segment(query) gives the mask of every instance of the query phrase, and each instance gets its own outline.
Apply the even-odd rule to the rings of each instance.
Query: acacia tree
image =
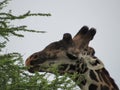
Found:
[[[47,74],[46,73],[42,74],[37,73],[37,71],[34,75],[30,75],[30,74],[25,72],[27,68],[24,65],[23,60],[21,54],[17,52],[5,53],[2,54],[2,50],[5,48],[10,36],[13,35],[17,37],[24,37],[24,35],[23,34],[19,34],[19,31],[27,32],[44,33],[44,31],[40,31],[27,29],[27,26],[23,25],[21,26],[17,26],[11,25],[11,21],[13,20],[24,19],[27,17],[34,16],[51,16],[51,14],[41,13],[32,13],[29,11],[26,13],[22,15],[16,16],[11,13],[11,10],[10,10],[7,12],[2,12],[3,8],[5,8],[8,3],[8,0],[3,0],[5,1],[0,2],[0,90],[58,90],[56,89],[61,88],[63,90],[68,90],[73,89],[74,85],[72,84],[68,86],[68,82],[69,83],[72,81],[70,80],[66,80],[67,77],[66,76],[62,77],[58,77],[59,75],[55,72],[56,74],[55,79],[51,82],[50,82],[45,78],[43,77]]]

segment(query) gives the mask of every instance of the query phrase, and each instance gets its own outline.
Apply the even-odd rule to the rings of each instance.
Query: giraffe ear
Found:
[[[66,43],[71,43],[72,41],[72,37],[70,33],[65,33],[63,36],[63,41],[68,42]]]

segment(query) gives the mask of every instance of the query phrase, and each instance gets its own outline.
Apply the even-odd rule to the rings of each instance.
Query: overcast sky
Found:
[[[25,60],[29,55],[33,53],[41,50],[50,43],[61,39],[64,33],[71,33],[73,37],[79,30],[83,25],[86,25],[90,27],[90,28],[93,27],[97,29],[97,32],[95,36],[93,41],[91,41],[90,46],[94,47],[96,54],[97,57],[102,60],[110,74],[114,79],[117,84],[120,85],[120,56],[120,6],[120,0],[12,0],[4,11],[8,11],[10,9],[12,10],[13,14],[18,15],[22,14],[28,11],[29,10],[31,10],[31,12],[37,12],[50,13],[53,15],[50,17],[31,17],[24,20],[19,20],[11,22],[16,25],[27,25],[29,29],[35,29],[40,30],[48,32],[44,34],[24,33],[25,37],[26,38],[16,38],[12,36],[10,37],[10,41],[5,51],[5,52],[9,52],[13,51],[16,52],[20,52],[23,56]]]

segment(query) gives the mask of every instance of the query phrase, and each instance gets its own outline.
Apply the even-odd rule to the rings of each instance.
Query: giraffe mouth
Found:
[[[55,63],[52,62],[48,63],[44,61],[44,62],[41,63],[43,64],[39,64],[31,65],[28,70],[29,72],[34,73],[39,71],[40,72],[52,72],[48,69]]]

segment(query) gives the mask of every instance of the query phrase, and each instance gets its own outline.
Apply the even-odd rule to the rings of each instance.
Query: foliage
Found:
[[[16,32],[21,31],[35,32],[40,33],[44,33],[44,31],[40,31],[32,30],[27,29],[27,26],[24,25],[20,26],[12,26],[10,25],[10,21],[20,19],[25,19],[26,17],[33,16],[51,16],[51,14],[47,13],[49,14],[41,13],[32,13],[29,11],[26,13],[22,15],[17,16],[13,15],[12,16],[12,12],[10,9],[7,13],[3,12],[2,11],[3,7],[8,3],[8,0],[4,0],[3,2],[0,2],[0,12],[1,10],[0,15],[0,36],[1,36],[7,40],[10,40],[8,38],[10,34],[15,35],[13,36],[23,37],[24,35],[16,33]]]
[[[17,26],[11,25],[11,21],[14,20],[21,19],[25,19],[26,17],[33,16],[51,16],[50,14],[36,13],[32,13],[29,11],[26,13],[22,15],[17,16],[13,15],[12,15],[11,11],[7,12],[2,12],[2,9],[8,4],[8,0],[3,0],[5,1],[0,2],[0,39],[1,37],[0,43],[0,90],[58,90],[56,89],[61,88],[63,90],[71,90],[74,86],[73,84],[67,85],[72,81],[69,79],[67,79],[67,76],[59,77],[59,76],[57,73],[53,81],[50,82],[46,77],[46,73],[42,74],[36,73],[31,75],[31,74],[26,71],[27,69],[28,68],[24,66],[23,60],[21,54],[17,52],[18,53],[13,52],[11,53],[7,53],[1,54],[2,53],[2,49],[4,49],[4,46],[5,48],[8,41],[9,41],[9,37],[12,35],[19,37],[24,37],[24,35],[23,34],[19,34],[19,31],[35,32],[38,33],[44,33],[44,31],[39,31],[27,29],[27,26],[23,25],[24,26]]]

